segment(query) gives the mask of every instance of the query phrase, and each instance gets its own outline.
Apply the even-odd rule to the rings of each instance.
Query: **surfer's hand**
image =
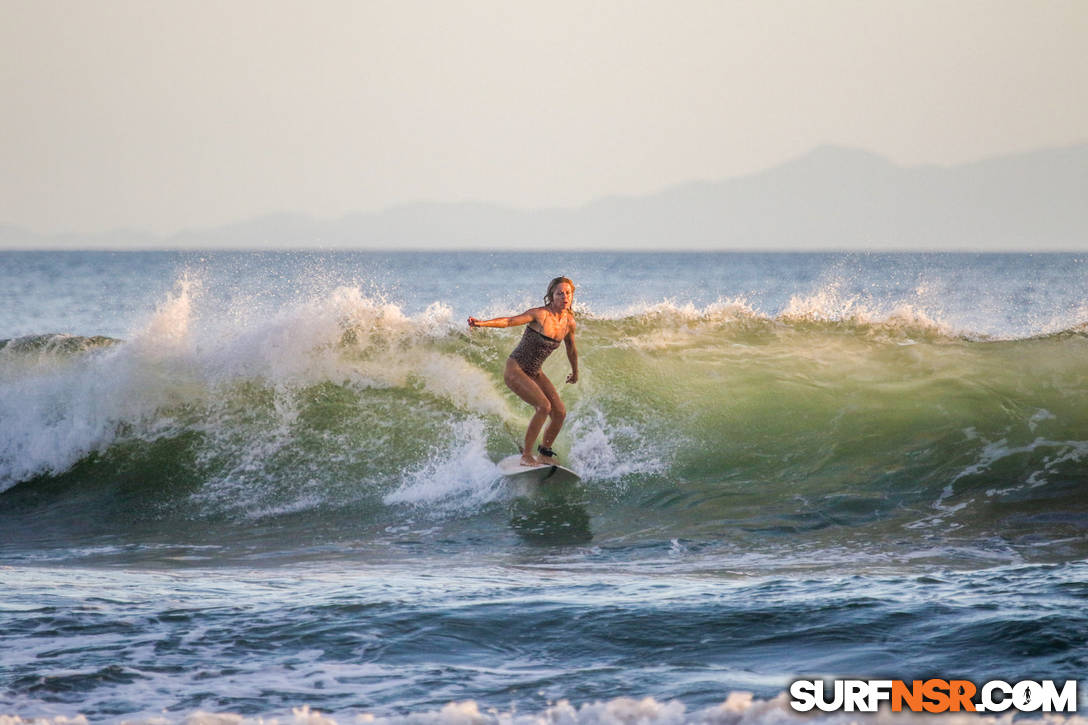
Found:
[[[566,383],[577,383],[578,379],[578,371],[572,371],[566,379]]]
[[[476,318],[470,317],[468,319],[468,324],[470,328],[479,326],[478,325],[478,321]]]

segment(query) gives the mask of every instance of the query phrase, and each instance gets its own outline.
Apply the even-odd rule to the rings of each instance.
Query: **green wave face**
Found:
[[[770,318],[728,303],[699,311],[660,307],[608,318],[583,315],[579,325],[580,383],[563,385],[568,368],[562,348],[544,366],[566,401],[570,415],[556,448],[583,477],[583,485],[556,506],[573,506],[582,540],[623,545],[652,540],[708,542],[750,553],[781,547],[867,552],[877,557],[919,556],[932,545],[1019,556],[1084,556],[1088,518],[1083,490],[1088,446],[1087,339],[1079,329],[1032,339],[987,340],[951,333],[922,318],[824,320],[798,314]],[[378,538],[401,526],[479,526],[520,521],[532,539],[534,518],[520,509],[541,492],[514,490],[497,477],[491,462],[514,451],[530,412],[502,383],[502,367],[521,330],[463,330],[438,309],[413,318],[345,292],[344,297],[254,330],[216,336],[170,335],[126,341],[37,342],[0,350],[11,385],[7,412],[21,423],[0,458],[9,530],[34,539],[25,520],[34,511],[37,526],[56,531],[191,532],[244,535],[286,523],[312,536]]]

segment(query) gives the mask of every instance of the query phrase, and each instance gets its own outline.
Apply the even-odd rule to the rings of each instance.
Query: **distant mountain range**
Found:
[[[421,203],[396,206],[380,212],[323,220],[296,214],[276,214],[217,228],[190,230],[166,237],[130,230],[91,235],[42,236],[10,226],[0,226],[0,248],[72,249],[199,248],[419,248],[506,249],[538,244],[552,249],[939,250],[1088,250],[1088,144],[1084,145],[1001,157],[964,165],[903,167],[871,153],[840,147],[822,147],[798,159],[761,172],[721,181],[687,183],[648,196],[604,198],[578,207],[524,210],[488,203]]]

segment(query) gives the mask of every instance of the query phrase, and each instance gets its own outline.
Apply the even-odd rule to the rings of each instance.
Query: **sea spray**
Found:
[[[179,433],[179,425],[166,411],[179,402],[203,395],[204,390],[195,377],[188,334],[191,284],[182,279],[173,294],[156,311],[145,329],[129,343],[84,349],[63,364],[45,363],[36,370],[23,367],[14,373],[4,360],[6,374],[0,398],[0,419],[5,421],[6,434],[0,440],[0,490],[38,474],[61,473],[91,453],[101,453],[125,435],[148,440]]]

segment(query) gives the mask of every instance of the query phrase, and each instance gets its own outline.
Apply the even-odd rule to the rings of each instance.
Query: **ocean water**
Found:
[[[799,715],[787,706],[789,683],[800,677],[1084,680],[1088,657],[1088,257],[1075,255],[218,252],[0,252],[0,723],[51,722],[778,723],[922,720],[917,716]],[[513,452],[530,412],[502,383],[502,365],[521,330],[468,330],[464,319],[514,313],[539,303],[549,278],[562,274],[575,280],[581,381],[559,387],[570,413],[555,448],[584,478],[573,486],[515,486],[497,476],[492,462]],[[1088,695],[1082,682],[1079,714],[1050,715],[1049,722],[1086,723]],[[560,351],[544,367],[554,381],[565,378],[568,363]],[[954,715],[939,719],[1002,723],[1031,717]]]

